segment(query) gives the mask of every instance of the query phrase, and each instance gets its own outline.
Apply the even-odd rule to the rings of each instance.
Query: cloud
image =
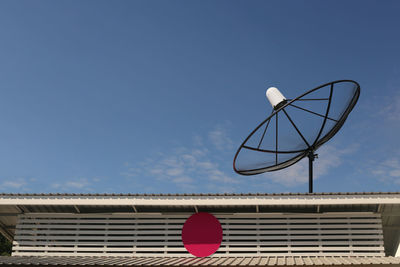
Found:
[[[89,184],[87,181],[88,180],[82,180],[80,181],[70,181],[65,183],[65,185],[66,187],[75,188],[81,189],[85,187]]]
[[[86,178],[74,179],[66,181],[63,183],[52,183],[51,187],[59,190],[66,191],[77,190],[90,191],[92,190],[90,186],[92,185],[92,181],[94,182],[98,182],[101,180],[97,177],[96,177],[91,180],[90,180]]]
[[[192,183],[193,181],[193,179],[189,177],[177,177],[172,180],[176,183]]]
[[[206,138],[196,135],[195,140],[197,141],[188,146],[180,146],[173,149],[168,154],[160,153],[151,156],[147,159],[132,166],[129,163],[129,168],[120,174],[129,179],[135,179],[136,176],[143,184],[143,177],[148,177],[145,183],[157,183],[156,188],[162,188],[163,185],[171,184],[183,190],[208,190],[214,192],[234,192],[246,190],[249,179],[253,179],[252,183],[256,183],[259,185],[254,189],[259,191],[267,184],[270,189],[272,184],[276,190],[281,190],[282,186],[287,188],[307,183],[308,181],[308,160],[304,159],[290,167],[277,172],[266,173],[253,177],[248,177],[244,178],[234,174],[231,168],[232,151],[222,151],[216,152],[216,150],[232,145],[232,142],[227,133],[219,125],[211,130],[206,134]],[[317,179],[329,173],[343,163],[343,157],[354,152],[359,149],[357,145],[343,149],[332,145],[324,145],[316,152],[320,155],[314,167],[314,177]]]
[[[388,102],[384,105],[379,113],[385,120],[389,122],[396,123],[400,122],[400,115],[399,117],[400,111],[400,95],[398,92],[397,94],[391,97],[389,101],[385,101]]]
[[[168,174],[166,175],[173,176],[179,176],[183,174],[185,170],[183,169],[185,168],[179,167],[175,168],[172,168],[168,169],[166,173]]]
[[[370,172],[374,175],[381,181],[387,183],[389,183],[400,184],[400,161],[397,157],[393,159],[388,159],[377,163],[373,166],[376,167]]]
[[[215,190],[228,192],[232,191],[236,184],[238,184],[239,179],[227,172],[225,166],[231,166],[231,163],[226,162],[218,156],[225,152],[229,153],[229,162],[231,159],[231,153],[226,149],[231,149],[233,143],[224,127],[220,126],[216,126],[205,135],[206,139],[198,135],[193,137],[194,142],[190,145],[186,146],[180,146],[173,149],[167,154],[161,153],[156,153],[147,159],[132,166],[125,163],[124,165],[130,167],[120,174],[129,179],[135,179],[135,177],[149,177],[148,183],[155,181],[174,184],[177,187],[186,190],[193,190],[206,187],[210,190]],[[215,150],[222,150],[216,154]]]
[[[206,181],[209,183],[236,183],[235,179],[231,177],[222,170],[217,162],[210,161],[210,154],[207,149],[191,148],[181,148],[175,151],[172,155],[164,156],[157,160],[147,167],[150,169],[150,173],[156,177],[156,179],[164,181],[171,181],[180,187],[194,186],[198,180]]]
[[[0,186],[1,188],[12,189],[20,189],[26,185],[27,185],[27,183],[25,179],[21,178],[17,178],[17,179],[8,180],[1,183]]]
[[[219,150],[222,151],[227,150],[231,150],[233,147],[233,142],[229,136],[228,135],[227,131],[227,127],[226,127],[222,125],[218,125],[212,130],[208,133],[208,137],[213,145]]]
[[[339,149],[331,145],[323,145],[317,152],[319,158],[315,160],[319,163],[314,165],[314,179],[317,179],[323,176],[333,169],[337,167],[342,164],[342,157],[347,154],[350,154],[354,152],[359,148],[355,145],[351,147],[344,149]],[[293,165],[278,172],[266,173],[263,176],[266,178],[271,180],[275,183],[277,183],[287,187],[291,187],[306,183],[307,183],[309,178],[308,168],[308,158],[304,158],[299,162]]]

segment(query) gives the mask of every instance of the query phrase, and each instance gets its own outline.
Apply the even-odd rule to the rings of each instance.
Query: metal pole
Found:
[[[309,162],[309,193],[313,193],[313,163],[315,156],[314,152],[312,151],[311,150],[308,154]]]

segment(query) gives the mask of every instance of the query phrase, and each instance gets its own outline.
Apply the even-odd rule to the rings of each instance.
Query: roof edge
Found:
[[[107,196],[133,196],[137,197],[156,196],[166,197],[167,196],[176,196],[180,197],[185,196],[245,196],[331,196],[338,195],[342,196],[347,195],[400,195],[400,192],[320,192],[318,193],[148,193],[85,193],[0,193],[0,197],[3,196],[7,197],[10,196],[58,196],[56,197],[63,196]]]

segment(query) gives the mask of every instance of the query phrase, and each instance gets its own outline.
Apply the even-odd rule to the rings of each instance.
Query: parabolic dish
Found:
[[[340,80],[327,83],[311,90],[293,99],[288,99],[277,108],[273,109],[271,115],[255,128],[240,146],[235,155],[233,163],[233,167],[236,172],[243,175],[253,175],[271,171],[276,171],[291,166],[317,149],[335,135],[343,125],[349,114],[355,105],[360,95],[360,87],[357,82],[350,80]]]

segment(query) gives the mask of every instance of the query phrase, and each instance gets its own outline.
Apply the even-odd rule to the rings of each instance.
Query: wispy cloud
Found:
[[[386,103],[384,106],[383,104],[379,113],[383,119],[384,118],[387,122],[393,123],[397,123],[400,122],[400,93],[394,94],[396,95],[391,96],[389,100],[385,101]]]
[[[221,164],[229,166],[227,162],[216,160],[214,156],[216,149],[220,155],[224,151],[228,151],[230,157],[233,142],[229,137],[226,129],[222,126],[218,126],[208,132],[205,139],[201,136],[195,136],[193,144],[189,146],[183,146],[177,147],[167,154],[162,153],[158,153],[139,163],[128,167],[121,175],[130,178],[141,176],[150,176],[161,182],[171,182],[179,188],[187,190],[194,190],[199,187],[206,187],[213,191],[217,191],[222,190],[226,192],[230,191],[240,181],[231,173],[227,173]]]
[[[212,130],[208,133],[208,137],[213,145],[220,151],[229,150],[233,148],[233,142],[229,136],[228,135],[227,128],[222,125],[218,125]]]
[[[371,171],[373,175],[375,175],[379,180],[383,182],[388,183],[400,184],[400,161],[397,157],[392,159],[388,159],[381,162],[379,162],[374,165],[374,169]]]
[[[59,183],[55,183],[51,184],[51,188],[59,190],[64,191],[72,191],[76,190],[85,191],[90,191],[94,190],[91,188],[92,184],[100,181],[100,179],[96,177],[96,178],[91,179],[85,178],[80,178],[68,180],[64,181],[66,182]]]
[[[277,172],[267,173],[253,177],[244,177],[236,175],[232,170],[231,163],[233,152],[231,149],[228,153],[220,152],[217,144],[224,146],[233,145],[228,133],[217,126],[209,132],[205,137],[199,136],[195,137],[196,141],[190,146],[181,146],[174,149],[168,153],[159,153],[152,155],[147,159],[134,165],[126,164],[126,170],[120,174],[128,179],[140,179],[138,183],[143,183],[143,177],[147,177],[147,183],[157,183],[156,188],[160,188],[160,184],[166,185],[171,183],[176,187],[187,192],[190,190],[205,190],[213,192],[242,192],[253,188],[258,191],[263,191],[265,187],[271,189],[271,185],[277,190],[282,190],[282,186],[288,188],[300,185],[308,182],[308,161],[305,159],[290,167]],[[314,177],[317,179],[327,174],[342,164],[344,157],[356,151],[359,146],[355,146],[340,149],[332,145],[325,145],[317,151],[319,155],[314,168]],[[247,184],[250,180],[252,184],[258,184],[257,188]],[[215,136],[214,140],[211,136]]]
[[[314,164],[314,179],[317,179],[325,175],[335,168],[342,164],[342,159],[344,155],[352,153],[356,151],[358,147],[356,146],[344,149],[338,149],[331,145],[324,145],[317,151],[318,157],[316,160],[316,164]],[[303,158],[300,162],[278,172],[266,173],[263,176],[268,179],[270,179],[274,182],[282,185],[287,187],[291,187],[306,183],[308,182],[308,158]]]
[[[25,186],[27,185],[27,181],[23,178],[16,178],[18,179],[7,180],[2,182],[0,185],[1,188],[10,189],[20,189]]]

